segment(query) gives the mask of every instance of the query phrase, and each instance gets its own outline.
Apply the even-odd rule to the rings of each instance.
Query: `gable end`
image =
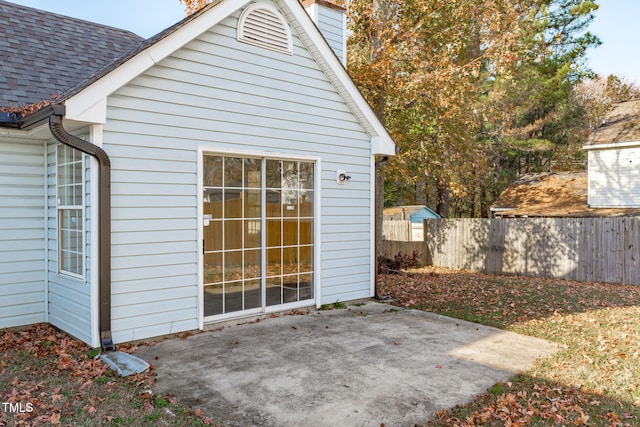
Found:
[[[269,4],[263,3],[256,3],[246,8],[240,17],[237,32],[237,37],[238,41],[258,46],[264,48],[291,55],[293,54],[293,47],[292,34],[290,29],[280,12]]]

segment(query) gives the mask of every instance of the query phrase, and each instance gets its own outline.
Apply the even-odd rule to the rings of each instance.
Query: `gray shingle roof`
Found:
[[[593,131],[593,132],[584,146],[593,146],[606,144],[632,142],[640,141],[640,100],[632,100],[614,105],[611,110],[606,116],[603,124]]]
[[[0,27],[0,107],[23,106],[50,99],[79,84],[118,59],[136,46],[142,43],[144,39],[128,31],[115,28],[18,5],[0,0],[0,15],[2,23]]]

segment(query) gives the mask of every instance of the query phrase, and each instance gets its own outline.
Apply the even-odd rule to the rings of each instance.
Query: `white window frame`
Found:
[[[80,280],[85,280],[85,260],[86,256],[85,233],[85,162],[86,156],[79,151],[62,144],[57,144],[56,149],[56,203],[57,225],[57,268],[58,274]],[[63,237],[63,223],[64,213],[73,211],[80,211],[81,215],[78,226],[73,231],[80,233],[79,250],[73,250],[63,247],[65,243]],[[80,183],[80,200],[79,204],[68,204],[68,198],[64,197],[61,190],[66,187],[78,185]],[[79,273],[75,271],[69,271],[64,268],[64,256],[65,252],[72,252],[80,257]],[[61,168],[69,166],[80,168],[80,182],[75,182],[75,173],[70,174],[72,181],[66,182],[61,186],[60,179]],[[80,155],[80,160],[76,160],[65,158],[63,163],[60,162],[60,150],[65,149],[65,154],[76,152]]]
[[[320,285],[322,281],[321,259],[322,249],[321,238],[322,220],[321,216],[322,204],[322,188],[321,184],[322,168],[322,157],[299,154],[290,154],[266,151],[229,149],[203,145],[198,148],[198,271],[198,284],[199,290],[198,307],[199,329],[203,329],[205,324],[216,322],[229,319],[246,317],[255,314],[265,313],[267,314],[308,307],[310,301],[314,301],[318,309],[322,298],[322,289]],[[260,158],[274,160],[297,161],[304,161],[314,163],[314,206],[313,261],[314,265],[313,272],[313,282],[314,295],[313,299],[294,302],[243,311],[240,311],[205,317],[204,312],[204,283],[203,270],[204,260],[203,201],[203,167],[205,154],[235,157]],[[262,245],[262,262],[265,263],[265,253],[266,247]],[[264,229],[265,212],[263,211],[261,219],[262,227]],[[261,267],[265,272],[265,264]]]

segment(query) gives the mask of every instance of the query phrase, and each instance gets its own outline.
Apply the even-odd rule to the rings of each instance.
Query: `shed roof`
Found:
[[[0,15],[3,19],[0,31],[0,107],[14,107],[28,105],[52,99],[95,73],[144,40],[132,32],[15,4],[0,0]]]
[[[409,220],[411,216],[423,210],[430,213],[435,216],[439,218],[439,215],[428,207],[424,205],[409,205],[405,206],[401,206],[386,208],[383,211],[383,215],[385,219],[392,220]]]
[[[574,172],[542,173],[524,175],[503,191],[491,207],[491,211],[497,216],[506,217],[577,217],[612,216],[635,216],[640,215],[640,209],[612,209],[592,208],[588,206],[588,192],[587,171]]]
[[[636,142],[640,141],[640,100],[632,100],[625,102],[615,104],[605,118],[602,124],[594,130],[585,144],[585,148],[596,146],[611,144],[631,142]]]

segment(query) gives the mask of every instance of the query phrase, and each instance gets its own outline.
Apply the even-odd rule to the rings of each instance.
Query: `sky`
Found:
[[[174,24],[184,17],[184,8],[178,0],[9,0],[11,2],[129,30],[143,37],[147,38]],[[590,27],[590,31],[599,37],[603,43],[597,48],[590,50],[588,54],[589,59],[588,64],[593,71],[604,76],[615,74],[631,82],[640,83],[640,25],[637,20],[640,15],[640,0],[599,0],[600,7],[593,22]]]

